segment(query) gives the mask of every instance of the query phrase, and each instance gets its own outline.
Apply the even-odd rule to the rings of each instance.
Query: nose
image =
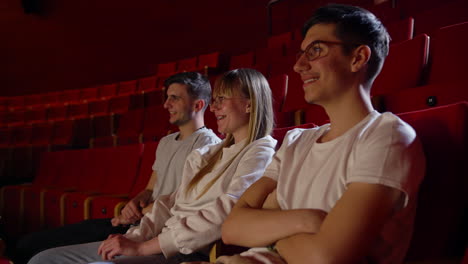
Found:
[[[294,66],[293,65],[293,70],[298,73],[300,74],[302,72],[306,70],[311,67],[310,66],[308,61],[306,58],[305,54],[301,54],[301,55],[297,60]]]
[[[214,102],[209,104],[210,110],[211,112],[215,112],[216,108],[217,108],[217,104]]]
[[[166,110],[167,109],[169,108],[169,98],[167,98],[164,103],[163,106]]]

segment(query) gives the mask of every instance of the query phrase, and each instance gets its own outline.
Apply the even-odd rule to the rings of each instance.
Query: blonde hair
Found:
[[[251,69],[244,68],[228,71],[216,80],[213,92],[213,98],[220,94],[230,96],[236,90],[243,96],[249,99],[251,104],[250,109],[250,115],[247,141],[243,148],[254,141],[270,134],[274,125],[274,119],[271,89],[265,77],[258,71]],[[222,145],[208,161],[207,165],[202,168],[192,179],[187,187],[186,194],[193,190],[205,175],[211,172],[216,164],[221,158],[223,148],[228,147],[234,144],[234,137],[227,133]],[[237,156],[237,153],[217,176],[212,179],[205,187],[201,193],[197,198],[198,199],[208,191],[221,176]]]

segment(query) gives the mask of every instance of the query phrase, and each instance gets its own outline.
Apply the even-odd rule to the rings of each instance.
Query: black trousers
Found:
[[[41,231],[29,234],[23,237],[18,241],[14,255],[14,264],[26,264],[31,257],[40,252],[47,249],[57,247],[105,240],[111,234],[124,233],[128,230],[129,226],[120,226],[116,227],[112,226],[110,218],[106,219],[92,219],[73,224],[63,226],[58,228]]]

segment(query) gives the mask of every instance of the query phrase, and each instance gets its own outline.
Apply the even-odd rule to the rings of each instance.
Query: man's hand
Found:
[[[143,214],[142,209],[146,207],[150,203],[152,202],[152,194],[150,190],[144,190],[138,194],[138,195],[128,202],[122,210],[120,216],[112,219],[111,221],[113,226],[128,224],[134,223],[142,218]]]
[[[120,234],[111,234],[107,240],[103,241],[98,249],[98,253],[102,258],[104,260],[110,260],[116,256],[122,255],[129,256],[137,256],[142,255],[140,251],[141,251],[141,243],[133,241],[127,238]]]
[[[118,216],[113,218],[112,217],[111,222],[112,226],[127,225],[129,225],[135,222],[136,221],[131,221],[125,218],[121,215]]]

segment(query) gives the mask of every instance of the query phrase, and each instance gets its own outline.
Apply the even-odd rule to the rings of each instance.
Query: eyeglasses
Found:
[[[235,99],[239,99],[244,98],[245,100],[245,97],[230,97],[218,96],[211,99],[210,106],[213,107],[217,107],[223,104],[225,100]]]
[[[324,57],[328,55],[329,51],[329,45],[355,46],[358,46],[362,44],[356,44],[339,42],[329,41],[319,40],[317,40],[308,45],[305,51],[300,50],[297,54],[296,56],[296,60],[298,60],[302,57],[303,53],[306,57],[308,61],[312,61],[321,57]]]

